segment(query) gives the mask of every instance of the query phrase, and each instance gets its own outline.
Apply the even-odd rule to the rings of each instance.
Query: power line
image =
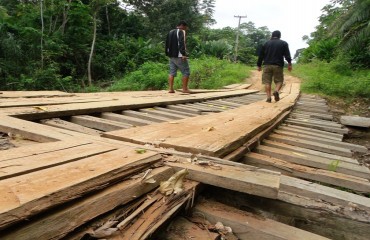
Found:
[[[235,52],[234,61],[235,63],[237,60],[238,50],[239,38],[240,26],[241,18],[247,18],[247,15],[243,16],[238,16],[240,15],[235,16],[234,14],[234,17],[239,18],[237,31],[236,38]]]

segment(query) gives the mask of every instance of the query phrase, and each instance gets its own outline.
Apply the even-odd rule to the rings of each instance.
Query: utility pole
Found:
[[[234,62],[237,62],[238,50],[239,38],[240,26],[241,18],[247,18],[246,14],[245,16],[241,16],[237,15],[239,16],[233,16],[239,18],[237,32],[236,36],[236,40],[235,51]]]

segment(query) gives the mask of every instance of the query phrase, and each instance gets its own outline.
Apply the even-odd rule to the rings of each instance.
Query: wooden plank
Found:
[[[104,131],[111,131],[120,129],[124,129],[129,128],[134,126],[127,124],[111,120],[105,119],[100,118],[87,115],[80,115],[78,116],[72,116],[70,119],[71,122],[82,125],[83,126]]]
[[[370,217],[370,200],[366,197],[333,188],[296,178],[282,175],[281,178],[280,191],[288,192],[292,194],[295,194],[310,198],[319,200],[349,208],[355,208],[358,212],[362,211]]]
[[[324,134],[330,137],[336,138],[340,139],[341,142],[343,138],[343,134],[333,133],[334,132],[329,132],[322,130],[315,129],[307,127],[300,126],[289,124],[283,124],[280,126],[288,127],[290,129],[297,129],[305,131],[308,131],[313,133]]]
[[[305,127],[310,128],[317,129],[334,133],[344,134],[348,134],[348,129],[344,128],[342,128],[326,126],[320,124],[316,124],[302,121],[297,121],[292,119],[288,120],[287,118],[286,123],[290,125],[290,124]]]
[[[205,155],[222,157],[235,150],[257,133],[263,130],[269,126],[287,110],[291,108],[295,100],[299,96],[293,94],[273,105],[261,101],[238,108],[212,115],[212,117],[206,116],[199,116],[188,119],[178,120],[176,125],[168,122],[137,128],[115,131],[103,134],[104,137],[141,144],[143,145],[149,143],[159,145],[160,147],[173,148],[179,151],[185,151],[195,153],[201,153]]]
[[[323,114],[307,113],[298,113],[294,111],[291,115],[293,119],[294,118],[314,118],[324,120],[333,121],[333,116],[328,114]]]
[[[145,109],[140,109],[139,111],[144,113],[148,113],[152,115],[156,115],[162,117],[173,119],[181,119],[185,118],[185,116],[176,114],[163,111],[153,108],[147,108]]]
[[[93,143],[84,145],[70,147],[65,149],[56,150],[51,152],[34,155],[26,157],[18,158],[4,161],[0,161],[0,180],[13,177],[51,167],[64,164],[107,152],[117,149],[109,146],[102,146],[98,144]],[[2,154],[7,155],[6,150]]]
[[[89,128],[70,122],[60,119],[44,119],[46,120],[41,120],[40,123],[50,126],[60,128],[87,134],[89,135],[100,136],[100,134],[103,132],[98,130]]]
[[[172,113],[178,115],[180,115],[188,117],[198,116],[199,114],[186,113],[186,112],[175,110],[167,108],[158,107],[154,107],[154,109],[155,109],[166,112]]]
[[[37,144],[37,148],[33,145],[29,146],[24,146],[7,150],[1,152],[5,154],[0,154],[0,162],[3,162],[15,159],[20,159],[29,157],[35,155],[48,153],[61,150],[72,148],[89,144],[91,144],[91,141],[83,140],[72,140],[72,139],[68,141],[60,141],[47,143],[43,143]]]
[[[283,136],[276,134],[272,134],[268,136],[268,140],[269,139],[292,145],[320,151],[346,157],[352,157],[353,153],[349,150],[344,148],[337,147],[325,144],[318,143],[310,141],[302,140],[298,138]]]
[[[276,127],[278,125],[283,121],[289,116],[289,111],[287,111],[287,112],[283,114],[270,126],[266,129],[262,131],[255,136],[250,140],[234,151],[230,153],[226,156],[223,159],[231,161],[239,161],[240,158],[246,153],[251,151],[261,143]]]
[[[344,207],[318,199],[311,199],[298,194],[281,191],[279,193],[279,200],[264,198],[226,190],[219,188],[213,188],[208,191],[210,197],[225,204],[241,209],[251,209],[254,213],[258,213],[263,216],[270,216],[278,221],[288,224],[294,224],[295,227],[333,239],[345,239],[350,240],[354,239],[361,240],[367,240],[370,233],[370,216],[362,211],[358,211],[354,210],[349,207]],[[299,237],[296,239],[304,239]]]
[[[287,120],[289,120],[293,122],[301,123],[307,123],[315,125],[320,125],[332,128],[337,128],[342,129],[342,125],[335,122],[331,121],[316,119],[293,119],[291,118]]]
[[[194,108],[185,107],[182,105],[168,105],[167,108],[169,109],[178,111],[186,113],[190,113],[195,115],[199,115],[200,113],[200,111],[198,110],[192,109]]]
[[[324,144],[328,145],[335,146],[342,148],[345,148],[354,151],[358,152],[365,153],[368,151],[366,147],[359,145],[349,143],[336,140],[328,139],[325,138],[320,136],[308,136],[307,134],[303,133],[304,134],[298,133],[293,133],[289,131],[281,130],[275,130],[274,132],[277,134],[286,136],[305,140]]]
[[[215,92],[196,94],[189,95],[169,94],[164,91],[131,92],[122,92],[114,93],[114,98],[110,101],[87,103],[80,103],[48,106],[47,111],[28,107],[23,107],[15,109],[6,109],[2,114],[21,117],[22,119],[33,120],[37,120],[41,119],[59,117],[75,115],[94,114],[102,112],[116,112],[128,109],[136,109],[157,106],[164,106],[170,104],[175,104],[192,102],[218,99],[224,97],[229,97],[250,94],[258,91],[256,90],[234,90],[236,91],[220,92]],[[105,96],[112,96],[112,93],[106,93]],[[104,93],[99,93],[99,96],[104,96]],[[79,94],[80,96],[84,96],[83,94]]]
[[[18,98],[23,97],[27,98],[46,97],[66,97],[73,96],[76,94],[72,94],[59,91],[1,91],[2,93],[0,96],[0,98]]]
[[[340,121],[343,125],[347,125],[351,126],[360,127],[369,128],[370,126],[370,118],[363,117],[357,116],[341,116]]]
[[[50,142],[57,141],[61,139],[70,139],[72,136],[60,132],[55,130],[55,128],[32,122],[31,122],[16,118],[7,116],[0,116],[0,132],[11,133],[15,135],[18,134],[22,136],[23,138],[35,141],[36,142]]]
[[[287,150],[261,145],[254,150],[258,153],[277,158],[293,163],[311,167],[338,172],[367,179],[370,179],[370,171],[367,167],[356,164],[345,162],[335,159],[330,159],[312,155],[304,153],[298,153]]]
[[[357,160],[353,158],[350,158],[332,154],[330,154],[319,151],[309,149],[291,145],[278,142],[264,139],[263,142],[264,145],[277,148],[284,149],[290,151],[304,154],[308,154],[312,155],[326,158],[330,159],[334,159],[347,162],[354,164],[359,164]]]
[[[215,201],[208,200],[197,204],[194,209],[194,212],[203,216],[212,223],[221,222],[226,226],[230,226],[232,230],[238,237],[238,239],[246,240],[253,239],[276,240],[280,240],[284,239],[289,240],[303,239],[308,240],[320,240],[329,239],[318,235],[302,230],[255,214],[247,212],[222,204]]]
[[[135,126],[142,126],[155,123],[155,122],[139,118],[113,113],[105,112],[100,115],[102,118],[110,120],[124,123]]]
[[[321,169],[317,169],[313,168],[292,163],[275,158],[263,155],[256,153],[249,153],[245,155],[244,163],[264,168],[275,171],[278,171],[285,175],[297,177],[321,182],[350,189],[361,192],[370,193],[370,182],[366,179],[361,178],[345,174]]]
[[[75,201],[68,206],[60,207],[55,211],[49,213],[19,227],[11,229],[2,234],[2,239],[5,240],[22,239],[26,240],[39,239],[59,239],[64,237],[70,232],[85,223],[96,217],[114,209],[119,206],[125,204],[157,187],[161,181],[165,181],[174,173],[172,169],[167,167],[162,167],[157,169],[153,169],[151,173],[152,177],[156,182],[149,184],[141,181],[141,179],[129,179],[107,188],[100,192]]]
[[[173,120],[170,118],[165,117],[157,116],[150,114],[136,111],[130,110],[129,110],[122,111],[122,114],[128,116],[134,117],[147,120],[149,121],[158,122],[156,123],[160,122],[171,121]]]
[[[282,125],[278,127],[278,130],[281,130],[285,132],[295,133],[302,134],[309,136],[319,137],[321,138],[334,140],[338,141],[342,141],[342,135],[338,135],[341,137],[336,136],[332,136],[323,131],[318,132],[310,131],[310,129],[303,130],[301,129],[295,128],[288,126],[286,126]]]
[[[131,174],[143,168],[160,160],[161,158],[158,154],[148,151],[142,154],[138,154],[134,148],[126,147],[121,149],[83,159],[64,165],[38,171],[12,178],[0,181],[0,189],[1,193],[0,200],[0,229],[30,217],[47,209],[76,198],[82,195],[102,188]]]
[[[218,164],[209,166],[205,165],[200,165],[185,163],[167,162],[166,165],[173,167],[178,171],[185,168],[190,172],[187,178],[196,181],[211,185],[246,193],[270,198],[276,198],[277,196],[280,183],[280,176],[278,175],[265,172],[257,172],[252,169],[239,168],[237,167]]]

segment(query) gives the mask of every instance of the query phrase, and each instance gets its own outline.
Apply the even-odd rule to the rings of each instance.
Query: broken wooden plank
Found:
[[[166,231],[161,231],[158,236],[155,237],[162,240],[188,239],[199,240],[215,240],[219,239],[220,235],[219,233],[212,232],[207,229],[202,229],[196,224],[190,221],[183,217],[178,217],[173,221],[172,221]]]
[[[370,126],[370,118],[363,117],[357,116],[341,116],[340,118],[340,122],[344,125],[359,127],[369,128]]]
[[[156,181],[152,183],[146,183],[141,180],[143,179],[131,179],[123,181],[115,185],[109,187],[98,193],[79,199],[68,205],[60,207],[56,210],[15,228],[9,230],[2,234],[2,240],[9,239],[9,240],[18,239],[30,240],[35,239],[59,239],[64,237],[70,232],[83,224],[100,215],[112,210],[117,207],[125,204],[156,188],[161,181],[165,181],[167,179],[174,173],[172,169],[168,167],[160,167],[162,168],[153,169],[151,173],[152,177],[150,177]]]
[[[369,180],[345,174],[321,169],[317,169],[288,162],[280,159],[267,156],[256,153],[249,153],[245,155],[244,163],[280,172],[285,175],[303,178],[305,179],[317,181],[354,190],[356,191],[368,193],[370,192],[370,184]]]
[[[66,148],[46,153],[35,154],[31,156],[5,160],[0,161],[0,180],[13,177],[24,174],[37,171],[43,169],[52,167],[68,163],[74,161],[111,151],[118,149],[108,146],[102,146],[99,144],[91,143],[93,144],[89,144],[77,146],[73,146]],[[3,151],[2,154],[7,155],[7,151]]]
[[[213,201],[205,200],[205,201],[198,203],[193,210],[193,214],[199,214],[203,216],[212,223],[221,222],[224,226],[229,226],[238,238],[242,240],[255,239],[273,239],[280,240],[284,239],[289,240],[303,239],[308,240],[323,240],[327,238],[278,222],[253,213],[247,212]]]
[[[153,152],[148,151],[139,155],[133,147],[126,147],[114,151],[86,158],[60,166],[58,166],[0,181],[0,188],[2,193],[0,197],[0,229],[28,218],[49,208],[76,198],[82,195],[102,188],[115,181],[117,181],[160,160],[161,156]]]
[[[177,194],[173,194],[165,198],[162,196],[157,196],[158,194],[161,195],[161,193],[157,193],[157,195],[150,197],[159,199],[155,201],[149,207],[142,211],[139,217],[133,222],[129,225],[122,226],[121,231],[116,235],[109,239],[113,240],[128,239],[132,240],[147,239],[166,221],[170,219],[177,211],[187,203],[190,207],[193,200],[196,189],[199,183],[192,181],[188,180],[184,182],[184,190]],[[151,199],[146,200],[151,202]]]
[[[270,198],[276,198],[280,183],[280,176],[278,175],[265,172],[256,171],[252,169],[239,168],[234,166],[230,166],[219,164],[194,164],[182,162],[183,163],[170,162],[166,162],[166,165],[173,167],[178,171],[186,168],[189,172],[188,178],[192,180],[232,190]]]

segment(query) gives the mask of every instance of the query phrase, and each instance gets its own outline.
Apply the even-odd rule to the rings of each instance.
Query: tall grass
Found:
[[[303,80],[301,87],[302,92],[320,94],[330,96],[345,98],[356,98],[354,97],[370,98],[370,70],[352,70],[345,64],[338,62],[334,62],[328,63],[319,61],[315,61],[307,64],[296,64],[291,74]]]
[[[191,73],[189,83],[189,87],[192,89],[216,89],[226,85],[244,82],[252,68],[242,64],[236,64],[226,60],[220,60],[216,58],[203,58],[201,59],[190,59],[189,62]],[[121,79],[114,82],[107,90],[110,91],[126,91],[130,90],[134,91],[141,90],[162,90],[168,88],[168,64],[152,62],[146,62],[136,71],[130,73]],[[174,88],[181,88],[181,73],[179,70],[177,76],[175,79]]]

